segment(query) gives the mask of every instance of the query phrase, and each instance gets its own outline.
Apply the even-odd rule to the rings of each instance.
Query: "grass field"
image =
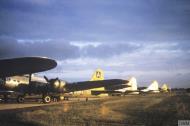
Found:
[[[30,109],[12,110],[4,111],[0,111],[0,125],[3,126],[26,126],[24,125],[31,126],[65,126],[69,125],[74,126],[93,126],[97,125],[102,126],[106,125],[107,126],[124,126],[128,125],[137,126],[174,126],[178,124],[178,120],[190,120],[190,96],[186,95],[157,94],[153,95],[143,95],[119,97],[111,97],[93,101],[83,102],[66,103],[50,106],[46,106]]]

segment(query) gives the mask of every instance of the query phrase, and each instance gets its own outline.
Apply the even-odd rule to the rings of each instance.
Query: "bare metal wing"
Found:
[[[29,74],[39,72],[45,71],[53,68],[57,66],[57,64],[55,60],[50,59],[43,57],[24,57],[20,58],[6,59],[0,60],[0,77],[6,77],[18,75]]]

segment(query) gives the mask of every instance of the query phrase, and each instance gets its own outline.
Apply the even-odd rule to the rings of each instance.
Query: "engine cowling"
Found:
[[[54,92],[58,93],[62,93],[66,91],[65,87],[66,83],[65,81],[60,80],[56,78],[57,79],[54,79],[50,80],[50,84],[52,89],[50,89]]]

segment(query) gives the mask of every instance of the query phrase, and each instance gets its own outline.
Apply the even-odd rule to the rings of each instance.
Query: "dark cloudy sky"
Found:
[[[46,74],[50,77],[58,77],[69,81],[88,80],[93,72],[96,68],[102,68],[105,72],[105,78],[120,78],[127,79],[132,76],[136,77],[139,85],[142,86],[150,84],[152,80],[158,80],[159,84],[167,83],[172,87],[190,87],[190,0],[0,0],[0,58],[6,58],[26,56],[44,56],[56,59],[58,62],[58,68],[41,74]]]

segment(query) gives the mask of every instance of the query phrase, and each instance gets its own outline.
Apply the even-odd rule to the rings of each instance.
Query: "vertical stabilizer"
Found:
[[[137,81],[135,77],[132,77],[128,80],[130,81],[126,84],[130,86],[126,88],[119,89],[116,91],[125,92],[127,94],[139,94],[139,91],[137,89]]]
[[[153,81],[151,85],[146,89],[149,91],[158,92],[159,90],[158,82],[156,81],[157,80]]]
[[[144,92],[148,92],[157,93],[159,92],[159,86],[157,81],[153,81],[149,87],[140,91]]]
[[[158,82],[157,81],[153,81],[149,87],[146,89],[151,90],[158,90],[159,86],[158,88]]]
[[[93,74],[91,80],[90,81],[104,80],[104,71],[100,69],[97,69]]]
[[[161,86],[161,91],[166,92],[168,92],[168,88],[167,84],[163,84],[162,88]]]
[[[93,74],[90,80],[91,81],[105,80],[104,79],[104,71],[100,69],[97,69]],[[82,92],[80,93],[86,96],[91,95],[92,95],[91,91],[103,91],[106,89],[103,87],[98,87],[100,88],[95,88],[87,90],[80,91]],[[106,96],[109,94],[99,94],[101,95],[97,95],[100,96]]]
[[[137,82],[135,77],[133,77],[129,79],[129,82],[128,85],[131,86],[126,89],[132,91],[137,91]]]
[[[139,92],[137,88],[137,81],[135,77],[131,77],[129,80],[129,81],[128,85],[131,86],[127,88],[126,93],[128,92],[128,94],[139,94]]]

